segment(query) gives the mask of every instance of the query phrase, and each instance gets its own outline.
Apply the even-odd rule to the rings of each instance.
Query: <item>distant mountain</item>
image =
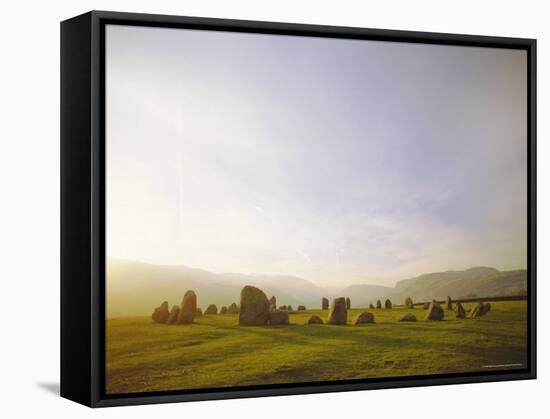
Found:
[[[371,303],[375,303],[377,299],[383,300],[391,296],[394,288],[376,285],[359,284],[346,287],[336,294],[340,296],[350,297],[353,307],[363,307],[367,306]]]
[[[449,271],[426,274],[400,281],[393,287],[363,284],[349,286],[337,292],[334,288],[322,288],[304,279],[292,276],[255,274],[223,273],[219,274],[183,266],[164,266],[124,260],[109,259],[106,286],[107,291],[106,302],[108,317],[139,315],[149,315],[154,307],[166,299],[170,305],[179,304],[186,290],[192,289],[197,293],[199,307],[205,309],[208,304],[214,303],[219,307],[239,301],[240,291],[244,285],[253,285],[262,289],[269,296],[276,295],[278,305],[302,305],[318,308],[322,297],[332,298],[338,296],[350,297],[353,307],[366,306],[380,299],[390,298],[395,304],[401,304],[408,295],[415,301],[426,301],[434,298],[442,299],[449,295],[454,298],[517,295],[526,293],[527,271],[523,270],[501,272],[491,267],[476,267],[461,271]]]
[[[262,289],[269,296],[276,295],[278,305],[294,305],[303,304],[314,307],[320,306],[320,301],[325,291],[309,281],[297,277],[256,274],[223,273],[219,274],[183,266],[164,266],[124,260],[109,259],[106,285],[107,293],[106,304],[108,317],[149,314],[152,309],[166,299],[170,305],[179,304],[184,294],[188,289],[192,289],[197,293],[199,307],[205,309],[208,304],[229,305],[233,302],[239,302],[240,291],[244,285],[253,285]]]

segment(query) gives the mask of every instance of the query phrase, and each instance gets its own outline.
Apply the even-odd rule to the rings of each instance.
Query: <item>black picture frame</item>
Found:
[[[536,39],[528,39],[326,26],[127,13],[92,11],[61,23],[61,396],[88,406],[95,407],[314,393],[530,379],[536,378]],[[528,63],[528,122],[527,126],[528,184],[528,367],[522,370],[355,380],[203,390],[171,391],[117,395],[105,395],[105,272],[105,91],[105,24],[133,25],[176,28],[188,28],[219,31],[373,40],[515,49],[526,50]]]

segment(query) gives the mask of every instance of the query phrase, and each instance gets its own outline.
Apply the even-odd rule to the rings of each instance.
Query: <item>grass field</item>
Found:
[[[514,368],[506,365],[513,364],[526,366],[527,336],[526,301],[494,302],[490,313],[479,319],[456,319],[453,311],[445,311],[446,319],[440,322],[423,320],[427,310],[420,308],[409,310],[404,308],[364,310],[354,308],[347,313],[349,322],[361,311],[374,312],[376,324],[354,326],[304,325],[311,314],[320,314],[324,320],[329,311],[309,310],[290,314],[291,326],[255,327],[238,327],[238,315],[215,315],[198,317],[192,325],[163,325],[153,323],[150,317],[115,318],[106,320],[106,389],[108,394],[119,393],[283,383],[294,383],[333,380],[497,370]],[[405,312],[413,312],[419,321],[415,323],[396,322]],[[474,304],[465,304],[466,310]]]

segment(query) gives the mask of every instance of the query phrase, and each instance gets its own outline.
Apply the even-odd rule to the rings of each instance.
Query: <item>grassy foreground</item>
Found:
[[[371,311],[375,316],[376,324],[354,326],[304,325],[311,314],[320,314],[324,320],[329,311],[309,310],[290,314],[291,326],[255,327],[238,327],[238,315],[214,315],[198,317],[192,325],[162,325],[153,323],[150,317],[115,318],[106,320],[106,389],[108,394],[117,393],[255,385],[260,384],[288,383],[477,371],[489,371],[514,368],[513,364],[526,365],[527,336],[526,301],[492,302],[492,309],[484,318],[457,320],[453,312],[445,311],[446,319],[440,322],[424,321],[426,310],[419,308],[408,310],[404,308],[384,309],[353,309],[347,312],[349,323],[360,311]],[[419,320],[415,323],[397,322],[398,317],[412,311]],[[474,304],[464,304],[466,310]]]

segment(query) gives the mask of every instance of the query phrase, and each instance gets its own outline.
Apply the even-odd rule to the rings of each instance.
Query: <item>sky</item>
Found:
[[[387,42],[107,25],[106,36],[106,256],[169,265],[184,265],[211,271],[295,275],[325,287],[363,283],[393,285],[395,281],[428,272],[488,265],[502,270],[526,268],[527,185],[527,60],[525,51]]]

